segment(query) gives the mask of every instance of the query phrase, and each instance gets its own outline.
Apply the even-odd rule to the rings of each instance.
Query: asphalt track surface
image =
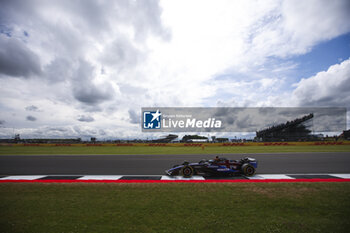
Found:
[[[194,155],[189,155],[0,155],[0,175],[163,175],[165,170],[170,168],[176,164],[180,164],[185,160],[191,162],[197,162],[202,159],[212,159],[216,155]],[[258,160],[258,165],[257,174],[297,174],[316,173],[350,173],[350,152],[320,152],[315,153],[284,153],[262,154],[225,154],[224,157],[231,159],[239,159],[243,157],[252,157]]]

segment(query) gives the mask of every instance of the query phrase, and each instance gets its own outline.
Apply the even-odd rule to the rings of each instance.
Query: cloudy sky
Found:
[[[20,133],[22,138],[95,137],[99,139],[116,138],[144,138],[152,136],[142,132],[139,123],[141,107],[259,107],[263,106],[284,107],[350,107],[350,0],[268,1],[175,0],[138,0],[94,1],[84,0],[30,1],[0,0],[0,138],[12,138],[14,133]]]

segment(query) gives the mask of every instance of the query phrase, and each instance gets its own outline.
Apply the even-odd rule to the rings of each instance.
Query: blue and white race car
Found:
[[[170,176],[177,176],[190,177],[194,175],[213,176],[229,176],[242,174],[246,176],[252,176],[255,174],[257,167],[257,162],[254,158],[250,158],[246,157],[239,160],[229,160],[225,158],[218,158],[218,157],[214,160],[208,160],[204,159],[197,163],[190,163],[185,161],[183,164],[174,166],[165,172]]]

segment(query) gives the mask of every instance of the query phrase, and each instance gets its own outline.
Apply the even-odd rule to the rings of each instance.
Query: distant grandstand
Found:
[[[339,135],[339,137],[346,140],[350,140],[350,129],[348,130],[343,131],[341,135]]]
[[[153,140],[152,141],[152,142],[157,143],[167,143],[171,142],[171,141],[176,139],[177,137],[178,139],[178,135],[169,134],[169,135],[163,137],[159,139]]]
[[[208,142],[208,138],[204,136],[196,135],[185,135],[180,141],[180,142],[189,143],[196,142],[200,143],[204,142]]]
[[[313,113],[296,119],[291,121],[264,129],[256,132],[256,139],[260,141],[293,141],[310,140],[315,138],[315,136],[310,134],[312,131],[309,129],[312,125],[312,118],[314,117]]]
[[[22,139],[18,136],[20,135],[18,133],[14,138],[10,139],[0,139],[0,143],[44,143],[63,144],[69,144],[82,143],[82,142],[81,138],[75,138],[77,139],[72,138],[66,139],[58,139],[60,138],[52,139],[44,139],[46,138],[38,139]]]

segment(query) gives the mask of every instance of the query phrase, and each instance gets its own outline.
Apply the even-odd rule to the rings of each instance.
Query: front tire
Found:
[[[245,176],[253,176],[255,173],[255,168],[251,165],[247,163],[242,166],[242,171]]]
[[[194,174],[194,169],[190,166],[185,166],[181,169],[181,173],[183,177],[188,178],[192,177]]]

